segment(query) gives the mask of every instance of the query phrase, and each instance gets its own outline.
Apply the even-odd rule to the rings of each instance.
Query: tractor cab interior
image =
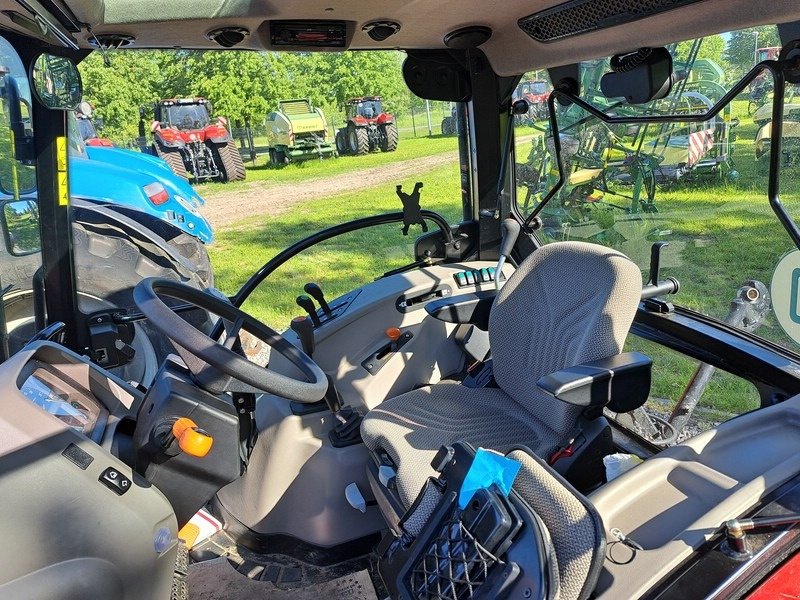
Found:
[[[173,2],[166,6],[120,0],[0,1],[3,70],[0,86],[0,268],[0,397],[0,532],[8,542],[0,553],[0,596],[11,598],[376,598],[768,598],[791,589],[800,543],[800,294],[800,237],[794,113],[784,107],[786,86],[800,82],[800,7],[786,0],[755,8],[746,0],[608,2],[402,3],[327,7],[318,3]],[[266,258],[252,246],[258,265],[233,289],[216,289],[209,264],[198,267],[181,231],[136,212],[70,197],[69,130],[84,93],[77,65],[93,50],[112,60],[128,48],[269,50],[309,59],[318,51],[403,49],[402,80],[415,98],[445,102],[456,127],[449,155],[415,156],[402,177],[432,159],[448,178],[445,186],[433,167],[387,188],[395,209],[375,212],[369,201]],[[329,241],[369,231],[362,248],[379,272],[352,284],[338,254],[311,257],[334,273],[324,285],[300,279],[283,265]],[[263,286],[271,282],[296,299],[301,316],[268,325]],[[210,107],[195,98],[162,106],[171,125],[208,126]],[[763,60],[734,52],[753,26],[767,26],[782,51]],[[546,115],[515,96],[520,80],[546,85]],[[748,115],[748,93],[769,81],[769,117]],[[347,108],[367,118],[385,113],[380,98],[369,96]]]

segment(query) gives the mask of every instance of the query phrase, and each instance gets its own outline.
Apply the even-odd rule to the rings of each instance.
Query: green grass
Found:
[[[317,159],[277,166],[270,164],[267,156],[259,156],[255,163],[246,163],[247,176],[245,181],[224,184],[218,183],[211,183],[194,186],[201,196],[208,193],[240,189],[249,183],[260,181],[267,183],[288,183],[358,171],[362,169],[390,164],[400,161],[421,158],[433,155],[451,152],[457,157],[458,138],[435,135],[426,138],[401,137],[397,150],[391,153],[375,152],[361,156],[342,156],[337,158]]]
[[[387,271],[413,261],[413,242],[422,230],[413,226],[407,237],[401,235],[402,223],[397,223],[351,233],[319,244],[283,265],[255,292],[243,308],[274,327],[285,330],[291,317],[302,312],[293,302],[306,282],[317,281],[330,299],[374,279]],[[317,231],[339,223],[366,216],[399,210],[400,206],[392,184],[350,193],[345,193],[304,203],[279,216],[246,220],[216,233],[215,243],[209,248],[218,287],[230,294],[236,292],[252,273],[284,248]],[[451,223],[462,221],[459,166],[454,156],[454,162],[425,173],[422,195],[422,207],[442,213]]]

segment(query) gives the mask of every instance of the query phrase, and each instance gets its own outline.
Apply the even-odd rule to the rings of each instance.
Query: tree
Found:
[[[725,57],[735,76],[740,77],[755,65],[755,52],[757,48],[777,47],[781,45],[777,30],[774,25],[768,25],[732,32],[726,46]]]
[[[139,107],[152,102],[158,97],[159,81],[161,77],[159,70],[159,52],[151,51],[120,51],[111,53],[111,67],[105,67],[100,53],[93,53],[80,63],[79,68],[83,81],[84,97],[95,109],[96,115],[102,118],[105,126],[104,135],[120,141],[125,141],[138,135]]]

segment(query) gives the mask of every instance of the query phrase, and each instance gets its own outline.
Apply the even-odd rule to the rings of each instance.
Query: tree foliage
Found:
[[[725,57],[727,62],[736,76],[741,76],[755,65],[755,52],[757,48],[776,47],[781,45],[777,30],[774,25],[749,28],[731,33],[725,51]]]
[[[105,67],[99,53],[92,54],[80,64],[86,97],[106,126],[105,135],[119,139],[128,139],[138,135],[139,108],[161,98],[202,96],[211,101],[215,115],[223,115],[235,123],[260,123],[269,111],[274,109],[280,99],[306,97],[324,110],[330,120],[340,116],[346,98],[367,95],[382,95],[387,111],[408,107],[410,95],[401,76],[402,53],[394,51],[327,53],[275,53],[244,51],[174,51],[118,51],[111,54],[112,67]]]

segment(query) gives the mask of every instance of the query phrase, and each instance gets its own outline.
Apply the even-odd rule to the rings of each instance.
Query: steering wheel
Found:
[[[145,278],[134,287],[133,297],[136,304],[152,325],[177,345],[219,371],[258,390],[304,403],[312,403],[322,399],[328,387],[326,375],[310,357],[271,328],[234,306],[224,299],[173,280],[158,278]],[[298,379],[277,373],[250,361],[232,349],[241,330],[245,330],[265,343],[298,368],[307,381]],[[187,322],[165,303],[161,296],[173,298],[208,311],[233,324],[228,331],[224,343],[219,343]],[[189,365],[190,369],[197,375],[196,366]]]

